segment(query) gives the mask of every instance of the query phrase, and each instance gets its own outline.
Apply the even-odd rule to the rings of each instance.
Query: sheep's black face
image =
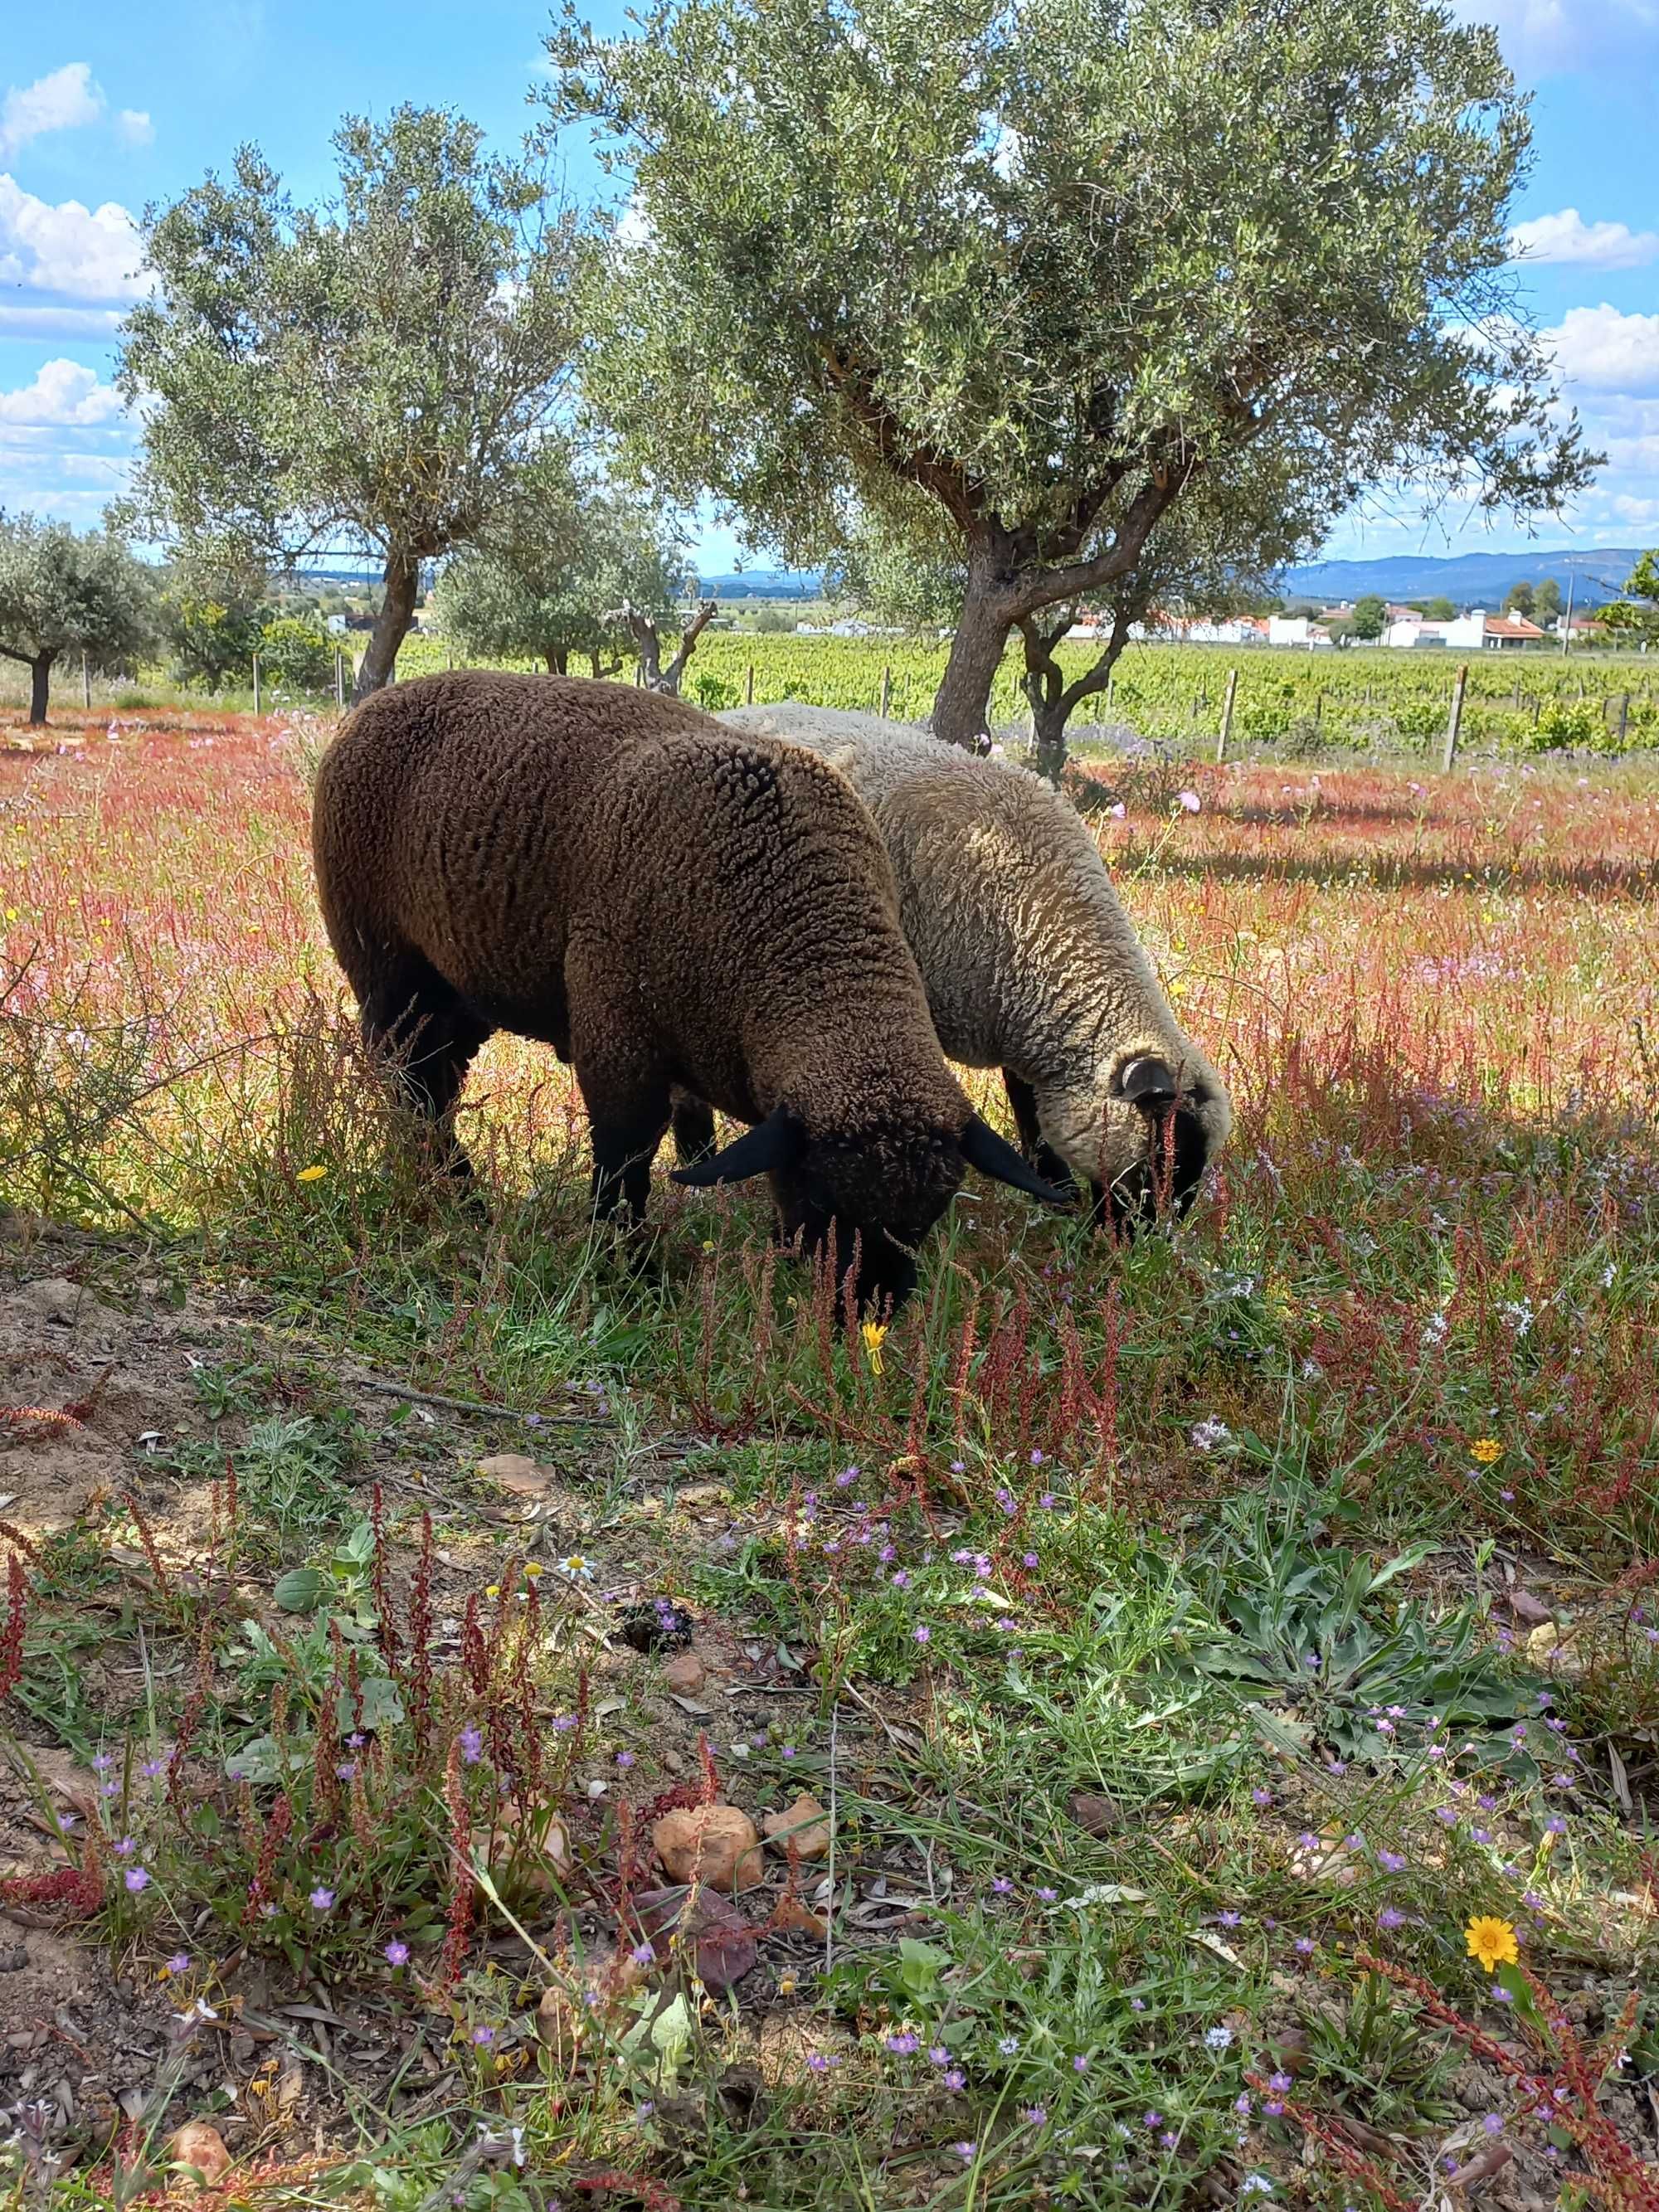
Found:
[[[1188,1211],[1198,1191],[1210,1156],[1209,1134],[1198,1113],[1184,1106],[1148,1119],[1144,1153],[1109,1186],[1093,1184],[1097,1218],[1107,1214],[1119,1233],[1133,1234],[1161,1216],[1183,1217]]]
[[[783,1236],[790,1242],[799,1237],[807,1250],[830,1260],[838,1287],[853,1273],[857,1304],[872,1313],[900,1307],[917,1284],[916,1251],[941,1215],[963,1176],[964,1163],[954,1138],[941,1131],[933,1141],[897,1151],[877,1139],[862,1146],[805,1141],[799,1158],[775,1171],[771,1178]]]

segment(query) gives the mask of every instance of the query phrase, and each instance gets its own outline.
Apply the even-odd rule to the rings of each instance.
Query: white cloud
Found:
[[[1590,70],[1634,58],[1653,60],[1659,39],[1659,0],[1453,0],[1454,12],[1465,21],[1496,24],[1507,59],[1522,76],[1531,77]]]
[[[1586,223],[1574,207],[1519,223],[1510,234],[1511,257],[1538,264],[1579,264],[1607,269],[1625,269],[1645,265],[1659,256],[1659,234],[1650,231],[1634,233],[1623,222],[1607,221]]]
[[[63,358],[44,363],[30,386],[11,392],[0,392],[0,422],[27,426],[92,427],[105,424],[121,416],[121,398],[112,386],[100,382],[94,370]]]
[[[117,136],[125,146],[135,149],[147,147],[154,143],[155,132],[149,112],[123,109],[118,114],[115,124]]]
[[[1568,383],[1590,392],[1632,396],[1659,392],[1659,314],[1624,313],[1604,302],[1598,307],[1570,308],[1560,324],[1543,332]]]
[[[82,127],[99,120],[106,105],[101,90],[92,80],[88,64],[73,62],[25,87],[9,88],[0,102],[0,161],[9,161],[28,142],[52,131]]]
[[[0,304],[0,338],[12,337],[40,343],[106,343],[115,338],[123,317],[117,310],[53,306],[19,307]]]
[[[123,302],[138,299],[146,289],[141,275],[142,247],[134,219],[126,209],[112,201],[91,210],[74,199],[53,205],[22,190],[10,176],[0,173],[0,283],[25,286],[80,301]]]

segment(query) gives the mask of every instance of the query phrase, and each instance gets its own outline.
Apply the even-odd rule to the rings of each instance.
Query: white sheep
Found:
[[[1000,1067],[1026,1153],[1051,1182],[1075,1174],[1119,1225],[1133,1225],[1167,1201],[1184,1211],[1232,1121],[1225,1089],[1214,1066],[1181,1027],[1113,887],[1092,836],[1071,805],[1035,775],[869,715],[788,703],[728,711],[720,719],[737,728],[807,747],[842,773],[872,813],[895,866],[906,934],[917,959],[939,1037],[947,1057],[967,1066]],[[710,1121],[687,1106],[675,1115],[683,1156],[713,1139]]]

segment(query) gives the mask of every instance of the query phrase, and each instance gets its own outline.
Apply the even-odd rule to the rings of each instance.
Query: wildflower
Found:
[[[994,1894],[1007,1894],[1012,1893],[1013,1884],[1011,1879],[1004,1876],[999,1876],[993,1879],[991,1886]]]
[[[349,1783],[356,1778],[357,1768],[355,1762],[348,1761],[336,1765],[335,1771],[337,1778]]]
[[[1248,2118],[1253,2108],[1252,2101],[1248,2094],[1242,2093],[1234,2102],[1233,2109],[1242,2118]]]
[[[112,1846],[116,1856],[123,1857],[131,1856],[137,1848],[135,1839],[126,1835]]]
[[[1079,2054],[1073,2059],[1073,2069],[1075,2073],[1081,2075],[1088,2070],[1090,2061],[1087,2054]]]
[[[129,1893],[136,1894],[142,1893],[149,1885],[151,1878],[148,1871],[141,1866],[135,1866],[126,1872],[125,1877],[125,1887]]]
[[[583,1554],[574,1553],[559,1563],[563,1572],[578,1579],[590,1580],[593,1579],[593,1571],[591,1564]]]
[[[882,1348],[888,1332],[887,1325],[872,1321],[866,1321],[861,1326],[861,1335],[872,1373],[878,1376],[883,1371],[883,1359]]]
[[[1469,1445],[1470,1455],[1481,1466],[1489,1467],[1494,1464],[1502,1455],[1504,1448],[1499,1441],[1492,1437],[1486,1437],[1474,1439]]]
[[[1378,1915],[1378,1928],[1386,1932],[1392,1932],[1405,1923],[1406,1915],[1396,1908],[1386,1907]]]
[[[1387,1872],[1396,1873],[1403,1871],[1407,1863],[1404,1855],[1386,1850],[1380,1850],[1377,1855],[1379,1863]]]
[[[1252,1791],[1252,1802],[1260,1808],[1264,1808],[1272,1805],[1273,1802],[1273,1793],[1266,1788],[1257,1788]]]
[[[906,1589],[911,1586],[911,1577],[904,1570],[896,1571],[890,1578],[892,1586],[896,1589]]]
[[[965,2087],[966,2073],[959,2068],[951,2068],[943,2075],[942,2078],[945,2087],[953,2092],[959,2092]]]
[[[1130,2008],[1133,2012],[1139,2014],[1143,2013],[1146,2009],[1145,2001],[1138,1996],[1132,1996],[1130,2000]]]
[[[1499,1963],[1516,1963],[1519,1955],[1514,1926],[1496,1916],[1477,1916],[1471,1920],[1464,1931],[1469,1956],[1475,1960],[1489,1972]]]
[[[1216,1916],[1220,1925],[1231,1929],[1238,1927],[1242,1921],[1242,1915],[1235,1910],[1223,1910]]]
[[[1047,2124],[1048,2118],[1047,2109],[1038,2104],[1022,2108],[1021,2116],[1030,2126],[1041,2127]]]
[[[952,2147],[957,2155],[966,2163],[972,2163],[976,2153],[975,2143],[964,2140],[957,2142]]]
[[[188,1971],[191,1964],[190,1955],[183,1951],[173,1954],[165,1962],[163,1971],[167,1975],[176,1978]]]
[[[481,2025],[474,2028],[471,2033],[471,2041],[476,2045],[484,2046],[492,2044],[495,2039],[495,2028],[486,2025]]]
[[[632,1767],[635,1761],[635,1755],[629,1751],[624,1749],[616,1753],[616,1765],[624,1771]]]
[[[950,2063],[950,2054],[948,2049],[940,2044],[929,2048],[927,2054],[930,2062],[937,2066],[943,2067]]]
[[[1000,2052],[1005,2056],[1012,2056],[1017,2054],[1020,2048],[1019,2038],[1009,2034],[999,2039],[997,2046]]]
[[[464,1762],[469,1765],[478,1763],[483,1755],[483,1738],[481,1730],[474,1726],[461,1730],[459,1741],[459,1747]]]
[[[407,1963],[410,1954],[408,1945],[402,1941],[394,1939],[385,1946],[384,1956],[394,1968],[401,1967]]]
[[[1495,2136],[1502,2132],[1504,2123],[1502,2116],[1495,2112],[1490,2112],[1484,2117],[1482,2124],[1485,2131],[1490,2135]]]
[[[1229,2048],[1233,2040],[1233,2031],[1224,2024],[1218,2024],[1206,2030],[1203,2039],[1206,2046],[1213,2052],[1220,2052]]]
[[[155,1779],[167,1772],[167,1761],[161,1759],[154,1759],[143,1763],[141,1771],[146,1778]]]
[[[931,1639],[931,1630],[927,1625],[923,1624],[916,1626],[913,1632],[915,1640],[919,1644],[927,1644]]]
[[[633,1963],[643,1966],[647,1966],[655,1962],[656,1955],[653,1945],[647,1942],[643,1942],[634,1948],[630,1954]]]
[[[319,1912],[325,1912],[331,1909],[335,1901],[335,1892],[319,1884],[310,1893],[309,1901],[314,1910]]]
[[[1201,801],[1198,793],[1188,787],[1177,794],[1177,805],[1182,811],[1191,814],[1195,814],[1201,810]]]
[[[1297,1939],[1293,1947],[1297,1954],[1305,1957],[1312,1954],[1316,1948],[1314,1940],[1310,1937],[1303,1936]]]
[[[298,1183],[309,1184],[322,1181],[327,1175],[329,1170],[325,1164],[314,1164],[297,1172],[295,1179]]]
[[[810,2070],[820,2074],[827,2071],[834,2065],[839,2063],[837,2059],[822,2053],[815,2051],[808,2054],[806,2063]]]
[[[1027,1570],[1035,1570],[1040,1565],[1040,1558],[1038,1553],[1027,1551],[1022,1557],[1022,1564]]]
[[[1041,1508],[1046,1510],[1057,1510],[1059,1503],[1056,1494],[1051,1492],[1044,1492],[1040,1495],[1038,1502]]]
[[[1291,2078],[1288,2073],[1279,2069],[1268,2077],[1268,2087],[1279,2094],[1287,2093],[1292,2086]]]
[[[1258,2172],[1254,2172],[1244,2176],[1238,2185],[1241,2197],[1253,2194],[1271,2195],[1273,2184],[1267,2176]]]
[[[1568,1826],[1565,1817],[1559,1814],[1551,1815],[1544,1823],[1545,1832],[1553,1836],[1565,1834]]]
[[[895,2055],[906,2056],[913,2054],[919,2046],[919,2039],[914,2033],[908,2031],[891,2033],[884,2039],[887,2049]]]
[[[1194,1426],[1190,1432],[1189,1440],[1197,1449],[1208,1452],[1231,1440],[1232,1433],[1228,1425],[1212,1415]]]
[[[113,1761],[110,1755],[101,1753],[94,1756],[90,1763],[93,1771],[100,1774],[107,1772],[113,1765]]]
[[[1162,2124],[1164,2117],[1161,2112],[1155,2110],[1148,2110],[1143,2116],[1144,2122],[1148,2129],[1154,2130],[1159,2127]]]
[[[1047,1903],[1054,1902],[1057,1899],[1057,1891],[1052,1887],[1043,1886],[1037,1888],[1035,1893],[1039,1900]]]

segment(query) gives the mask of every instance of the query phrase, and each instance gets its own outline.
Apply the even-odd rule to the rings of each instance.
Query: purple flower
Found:
[[[1023,1565],[1029,1570],[1035,1570],[1040,1565],[1040,1558],[1038,1553],[1027,1551],[1023,1556]]]
[[[616,1753],[616,1763],[618,1767],[624,1770],[631,1768],[635,1762],[635,1754],[630,1751],[624,1749]]]
[[[1306,1851],[1315,1850],[1320,1847],[1320,1838],[1312,1832],[1304,1830],[1296,1839],[1298,1849]]]
[[[1017,1504],[1012,1493],[1005,1487],[999,1487],[994,1495],[997,1503],[1006,1516],[1012,1516],[1017,1510]]]
[[[889,2034],[884,2039],[887,2049],[895,2055],[906,2056],[913,2054],[919,2046],[919,2039],[914,2033],[904,2031]]]
[[[135,1839],[129,1836],[123,1838],[114,1844],[113,1849],[116,1856],[123,1857],[131,1856],[137,1848]]]
[[[1389,1873],[1398,1873],[1405,1870],[1407,1862],[1404,1855],[1386,1850],[1378,1851],[1378,1863]]]
[[[1073,2060],[1073,2069],[1074,2072],[1080,2075],[1087,2071],[1090,2062],[1087,2054],[1078,2054]]]
[[[957,2142],[952,2147],[955,2152],[964,2163],[971,2163],[975,2155],[976,2147],[973,2142],[964,2140]]]
[[[167,1761],[161,1759],[152,1759],[143,1763],[141,1771],[145,1778],[156,1778],[167,1771]]]
[[[1257,1788],[1252,1791],[1252,1802],[1260,1808],[1264,1808],[1272,1805],[1273,1802],[1273,1793],[1266,1788]]]
[[[107,1754],[100,1753],[94,1756],[90,1763],[93,1771],[100,1774],[106,1772],[113,1764],[112,1759]]]
[[[964,2087],[966,2081],[965,2072],[959,2068],[952,2068],[945,2072],[942,2077],[944,2087],[953,2092],[958,2092]]]
[[[834,2065],[839,2063],[838,2059],[815,2051],[808,2054],[806,2063],[810,2070],[820,2074],[827,2071]]]
[[[1297,1938],[1293,1948],[1299,1955],[1308,1956],[1312,1954],[1316,1948],[1314,1940],[1307,1936]]]
[[[1035,1894],[1039,1900],[1048,1904],[1057,1900],[1057,1890],[1049,1886],[1042,1886],[1036,1889]]]
[[[1028,2124],[1033,2127],[1041,2127],[1047,2124],[1048,2116],[1045,2108],[1038,2104],[1023,2108],[1021,2116]]]
[[[1379,1913],[1377,1923],[1379,1929],[1390,1933],[1405,1923],[1406,1914],[1394,1907],[1386,1907]]]
[[[1144,2123],[1148,2129],[1155,2130],[1162,2125],[1164,2116],[1161,2112],[1155,2110],[1149,2110],[1143,2114]]]
[[[1011,1879],[1004,1876],[998,1876],[992,1879],[991,1888],[994,1894],[1004,1895],[1012,1893],[1013,1884]]]
[[[630,1954],[633,1962],[641,1966],[647,1966],[655,1962],[656,1954],[651,1942],[643,1942],[634,1948]]]
[[[1559,1814],[1553,1814],[1544,1823],[1545,1832],[1553,1835],[1560,1835],[1567,1832],[1568,1823],[1565,1816]]]
[[[944,2067],[950,2063],[950,2053],[947,2048],[940,2044],[930,2047],[927,2053],[930,2062],[936,2066]]]
[[[1217,1916],[1218,1922],[1222,1926],[1231,1929],[1238,1927],[1242,1922],[1242,1915],[1236,1911],[1229,1909],[1221,1911]]]
[[[843,1469],[836,1478],[837,1487],[844,1488],[849,1486],[860,1478],[860,1469],[855,1465]]]
[[[911,1579],[908,1573],[902,1570],[895,1572],[891,1577],[891,1583],[894,1588],[901,1589],[908,1589],[910,1586]]]
[[[796,1755],[796,1747],[791,1742],[786,1742],[780,1747],[780,1757],[786,1760],[793,1759]]]
[[[335,1893],[331,1889],[319,1885],[310,1893],[309,1901],[313,1909],[323,1913],[331,1908],[335,1901]]]
[[[1058,1501],[1056,1495],[1051,1492],[1045,1492],[1040,1495],[1038,1502],[1042,1509],[1050,1510],[1057,1510]]]
[[[1241,2117],[1248,2117],[1252,2110],[1252,2101],[1248,2094],[1241,2094],[1235,2101],[1233,2109]]]
[[[394,1968],[401,1967],[407,1963],[410,1954],[409,1947],[405,1942],[394,1939],[385,1946],[384,1956]]]
[[[124,1879],[126,1890],[134,1894],[141,1893],[149,1886],[151,1878],[148,1871],[142,1866],[135,1866],[126,1871]]]
[[[175,1978],[188,1971],[191,1964],[190,1954],[179,1952],[172,1955],[166,1962],[166,1967],[168,1973]]]
[[[483,1753],[483,1739],[481,1731],[477,1727],[470,1727],[461,1730],[459,1741],[464,1763],[470,1765],[479,1762]]]
[[[1275,2072],[1269,2076],[1268,2087],[1277,2093],[1287,2093],[1292,2086],[1291,2076],[1287,2073],[1281,2070]]]
[[[925,1624],[916,1626],[913,1632],[914,1640],[919,1644],[927,1644],[931,1639],[931,1629]]]
[[[1495,2112],[1485,2115],[1482,2124],[1485,2131],[1491,2135],[1495,2136],[1502,2132],[1504,2125],[1503,2117]]]
[[[1039,1449],[1034,1449],[1031,1452],[1030,1457],[1030,1464],[1034,1467],[1041,1466],[1045,1462],[1045,1454]]]
[[[356,1763],[349,1761],[337,1765],[335,1771],[337,1778],[349,1783],[356,1778],[357,1768]]]
[[[471,2033],[471,2040],[474,2045],[482,2046],[492,2044],[495,2039],[495,2028],[485,2024],[474,2027]]]

